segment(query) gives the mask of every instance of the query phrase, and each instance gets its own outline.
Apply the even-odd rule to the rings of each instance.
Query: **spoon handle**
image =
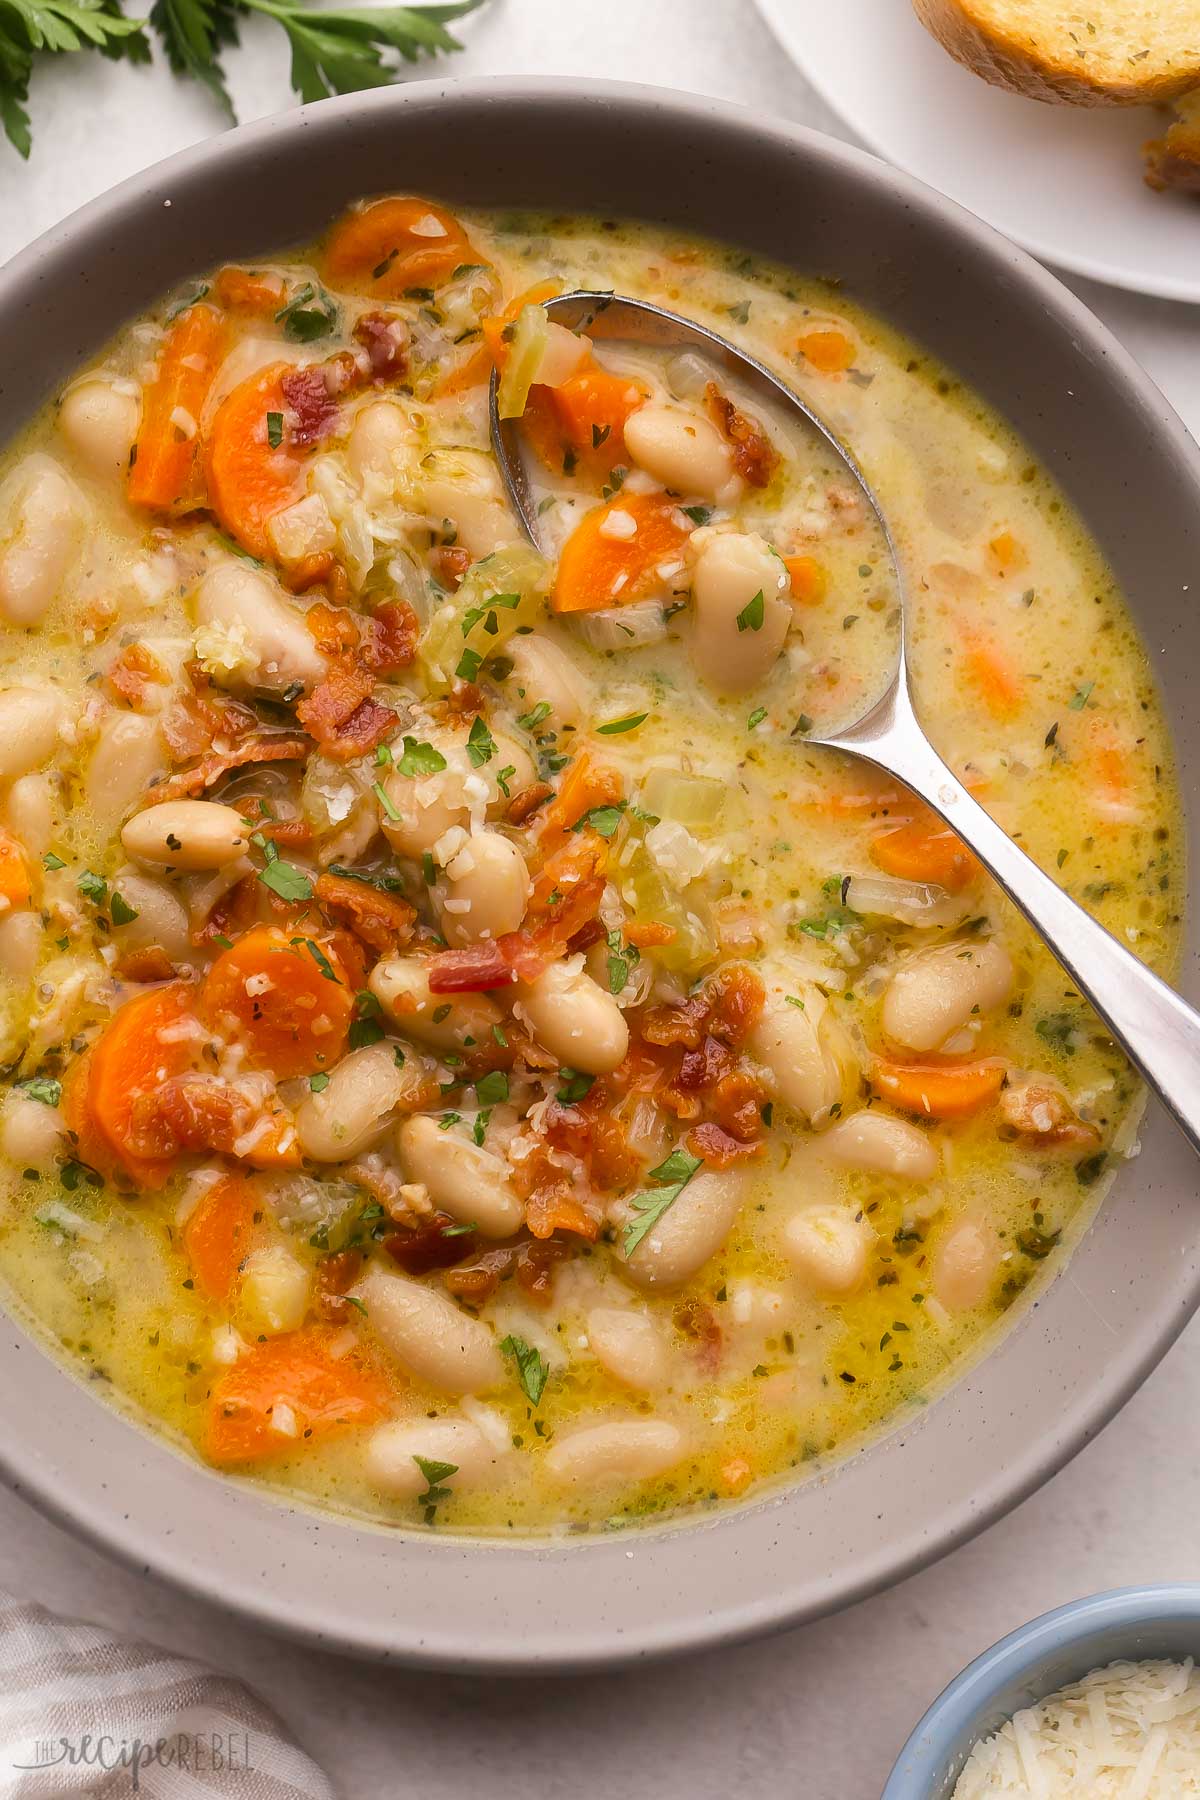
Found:
[[[838,740],[838,745],[897,777],[936,812],[972,850],[1037,931],[1194,1146],[1200,1152],[1200,1015],[1077,903],[1019,847],[970,794],[930,744],[914,714],[903,684],[890,705],[859,729]]]

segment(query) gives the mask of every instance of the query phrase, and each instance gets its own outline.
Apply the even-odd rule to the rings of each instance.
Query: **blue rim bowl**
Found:
[[[1018,1628],[976,1658],[935,1700],[904,1745],[880,1800],[948,1800],[975,1741],[994,1732],[1013,1715],[1095,1668],[1117,1660],[1185,1659],[1200,1652],[1200,1583],[1178,1583],[1112,1590],[1070,1602]]]

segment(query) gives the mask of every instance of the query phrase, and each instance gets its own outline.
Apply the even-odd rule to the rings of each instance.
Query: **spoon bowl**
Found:
[[[803,742],[858,755],[901,782],[954,830],[1033,926],[1170,1113],[1195,1150],[1200,1151],[1200,1015],[1107,931],[1014,842],[971,795],[926,736],[915,709],[905,645],[907,612],[902,571],[885,514],[855,458],[826,421],[772,371],[713,330],[644,300],[582,289],[542,303],[552,321],[596,340],[627,342],[667,350],[697,349],[716,369],[736,376],[743,389],[798,416],[823,442],[862,495],[880,529],[900,602],[901,625],[890,681],[859,716],[838,732],[806,734]],[[491,438],[506,493],[530,541],[540,549],[537,508],[526,476],[517,420],[500,417],[497,373],[493,371],[488,398]]]

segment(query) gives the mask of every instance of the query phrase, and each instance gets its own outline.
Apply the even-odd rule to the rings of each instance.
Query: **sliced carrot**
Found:
[[[266,529],[269,520],[300,497],[301,472],[306,451],[292,443],[283,427],[285,404],[282,382],[291,365],[279,361],[259,371],[233,389],[218,408],[209,432],[206,450],[208,500],[223,529],[252,555],[266,561],[273,555]],[[272,448],[271,435],[280,436],[280,442]],[[280,424],[272,431],[275,418]]]
[[[488,381],[493,364],[492,356],[486,346],[479,345],[472,350],[454,367],[438,380],[433,389],[433,399],[445,398],[468,391]]]
[[[242,1464],[287,1452],[341,1427],[371,1424],[383,1415],[388,1394],[383,1379],[353,1351],[339,1357],[334,1354],[335,1334],[303,1329],[255,1344],[214,1384],[202,1449],[211,1462],[223,1466]]]
[[[163,511],[192,501],[193,480],[199,445],[199,424],[203,405],[228,344],[228,325],[222,314],[214,308],[200,303],[185,310],[174,323],[164,344],[155,376],[143,391],[141,420],[127,492],[131,503]]]
[[[628,459],[623,432],[629,416],[649,400],[649,390],[636,378],[615,373],[592,361],[557,387],[533,386],[523,419],[524,432],[538,456],[554,471],[577,472],[592,482],[601,482]]]
[[[829,327],[810,331],[799,337],[797,348],[811,367],[824,374],[842,374],[853,364],[855,353],[854,342],[840,331]]]
[[[978,861],[956,835],[931,812],[923,811],[918,817],[873,839],[871,849],[872,858],[887,873],[903,880],[941,885],[951,892],[957,892],[979,873]]]
[[[1028,566],[1029,559],[1025,548],[1010,531],[1004,531],[991,540],[988,547],[991,561],[995,572],[1001,575],[1018,572]]]
[[[677,506],[660,494],[618,494],[611,501],[588,512],[562,547],[552,597],[553,608],[562,614],[620,606],[663,590],[665,579],[660,568],[680,561],[690,528],[681,520]],[[629,535],[610,535],[615,528]]]
[[[535,284],[514,297],[499,314],[482,317],[480,323],[485,345],[496,368],[502,370],[508,358],[508,344],[506,333],[526,306],[540,305],[562,292],[562,283],[554,279],[547,279]]]
[[[273,318],[284,305],[286,297],[285,283],[280,275],[231,265],[224,268],[217,274],[213,284],[213,294],[219,305],[226,310]]]
[[[1021,708],[1024,692],[1020,677],[1005,654],[995,643],[972,631],[963,635],[967,646],[964,658],[965,671],[979,692],[992,716],[1000,720],[1010,719]]]
[[[32,903],[33,892],[31,872],[21,844],[11,833],[0,828],[0,914],[27,909]]]
[[[595,808],[611,806],[623,797],[623,782],[619,771],[596,761],[592,753],[585,749],[576,756],[565,772],[554,800],[543,810],[538,847],[547,861],[551,854],[570,841],[571,835],[584,817]]]
[[[905,1064],[877,1059],[871,1073],[871,1081],[876,1090],[900,1109],[923,1116],[944,1119],[967,1116],[991,1104],[1000,1092],[1005,1077],[1005,1064],[996,1060],[956,1064]]]
[[[92,1049],[77,1079],[83,1083],[73,1096],[68,1116],[81,1120],[85,1140],[105,1161],[114,1161],[145,1188],[159,1188],[165,1183],[175,1159],[174,1153],[155,1155],[138,1146],[133,1116],[139,1099],[160,1089],[167,1081],[191,1068],[197,1050],[196,1036],[186,1028],[194,1015],[195,988],[183,983],[175,983],[137,996],[118,1010]]]
[[[270,1070],[278,1079],[288,1079],[332,1066],[344,1051],[355,1008],[354,994],[332,944],[323,937],[288,932],[270,924],[253,927],[218,957],[206,976],[202,997],[203,1014],[216,1028],[235,1032],[253,1064]]]
[[[828,585],[828,576],[821,564],[811,556],[800,554],[782,558],[789,575],[792,599],[805,604],[817,604],[824,598]]]
[[[197,1286],[207,1298],[221,1302],[227,1300],[235,1284],[240,1267],[249,1250],[255,1222],[256,1205],[252,1190],[241,1177],[234,1175],[220,1180],[205,1192],[188,1217],[183,1229],[184,1246]]]
[[[451,213],[417,196],[390,196],[347,214],[334,226],[326,242],[322,260],[323,273],[331,285],[381,298],[397,298],[413,288],[433,288],[450,278],[458,266],[484,261],[474,250],[462,225]]]

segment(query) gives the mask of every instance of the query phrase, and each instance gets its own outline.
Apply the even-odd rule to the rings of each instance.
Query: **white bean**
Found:
[[[238,1298],[239,1317],[256,1334],[278,1335],[298,1329],[303,1322],[307,1311],[311,1284],[309,1271],[284,1245],[272,1245],[251,1251],[245,1260]]]
[[[12,982],[24,985],[30,981],[37,966],[41,948],[43,929],[40,913],[27,911],[11,912],[0,918],[0,975]]]
[[[347,463],[360,485],[372,499],[389,499],[394,497],[409,468],[416,440],[413,428],[403,408],[392,400],[378,400],[363,407],[357,414],[346,445]]]
[[[535,633],[513,636],[506,645],[506,652],[512,664],[512,680],[521,698],[523,711],[528,712],[540,704],[550,706],[549,721],[557,728],[576,728],[589,711],[590,697],[584,679],[564,650],[556,643]]]
[[[295,1113],[296,1131],[304,1154],[316,1161],[331,1163],[345,1162],[379,1141],[385,1133],[408,1085],[404,1067],[397,1064],[394,1046],[385,1041],[367,1045],[349,1053],[330,1071],[327,1085],[319,1092],[310,1092]]]
[[[434,1205],[462,1224],[472,1225],[484,1236],[497,1239],[511,1236],[524,1225],[524,1207],[511,1185],[506,1162],[489,1151],[443,1129],[437,1120],[425,1114],[405,1119],[397,1130],[397,1145],[408,1180],[424,1184]]]
[[[463,993],[450,996],[431,993],[428,983],[428,958],[396,956],[382,959],[373,969],[367,983],[400,1033],[441,1051],[460,1051],[469,1037],[480,1043],[491,1040],[493,1026],[499,1025],[503,1016],[499,1008],[484,994]]]
[[[232,690],[281,694],[299,682],[308,688],[315,684],[327,670],[327,659],[318,649],[302,613],[264,572],[232,560],[211,569],[201,582],[194,597],[198,652],[217,684]]]
[[[714,533],[697,556],[693,580],[692,658],[699,674],[720,692],[728,694],[743,693],[765,680],[782,649],[792,617],[792,608],[785,595],[789,577],[781,561],[756,534]]]
[[[88,518],[87,502],[57,462],[39,453],[25,459],[0,494],[0,618],[17,627],[39,625],[79,556]]]
[[[10,1091],[0,1114],[0,1151],[8,1162],[20,1168],[46,1169],[64,1148],[63,1120],[58,1108],[35,1100],[20,1092]]]
[[[54,754],[65,712],[64,698],[54,689],[16,686],[0,692],[0,783],[9,783],[39,768]]]
[[[603,1368],[614,1378],[635,1391],[646,1392],[662,1387],[667,1381],[669,1359],[667,1348],[657,1322],[650,1314],[630,1308],[596,1307],[586,1317],[586,1328],[590,1349]]]
[[[431,775],[412,777],[393,769],[381,784],[389,804],[380,806],[380,824],[388,841],[399,854],[417,860],[430,853],[443,835],[454,827],[466,827],[469,822],[470,808],[465,788],[466,775],[462,771],[451,765]]]
[[[489,831],[474,833],[465,846],[446,864],[442,878],[434,892],[443,933],[449,944],[458,946],[500,937],[521,927],[532,885],[525,860],[515,843],[498,833]]]
[[[466,449],[433,450],[422,459],[418,483],[425,512],[434,521],[449,520],[455,528],[458,541],[476,561],[503,546],[517,541],[520,535],[502,496],[492,460],[484,453]]]
[[[546,1453],[543,1464],[550,1478],[563,1484],[597,1484],[613,1482],[644,1481],[665,1473],[687,1454],[688,1442],[680,1428],[664,1420],[630,1419],[583,1427],[556,1438]]]
[[[374,1431],[364,1447],[364,1470],[367,1480],[381,1493],[395,1499],[417,1499],[430,1485],[416,1458],[429,1462],[453,1464],[455,1473],[437,1484],[457,1493],[478,1485],[494,1472],[498,1458],[495,1450],[478,1427],[463,1419],[440,1418],[399,1421],[386,1424]]]
[[[121,839],[127,854],[142,862],[187,871],[219,869],[243,855],[249,843],[246,822],[234,808],[215,801],[186,799],[161,802],[133,815],[122,830]]]
[[[159,948],[174,962],[186,962],[192,951],[187,911],[175,893],[161,882],[133,868],[121,869],[113,878],[112,889],[137,916],[130,921],[113,927],[114,939],[124,955],[151,948]]]
[[[1011,992],[1014,978],[1013,963],[1001,944],[993,938],[970,942],[958,941],[920,950],[908,956],[892,976],[884,996],[881,1016],[884,1033],[898,1044],[915,1051],[934,1051],[972,1019],[1004,1003]]]
[[[732,450],[722,435],[708,419],[679,407],[652,403],[641,406],[625,423],[625,445],[634,462],[673,492],[710,501],[733,499],[740,484],[731,479],[734,475]]]
[[[416,1379],[442,1391],[471,1395],[500,1385],[504,1378],[503,1363],[490,1328],[478,1320],[471,1318],[446,1295],[409,1278],[373,1270],[359,1284],[356,1295],[366,1306],[368,1325],[384,1346]]]
[[[84,788],[88,806],[101,829],[107,836],[143,797],[150,784],[168,768],[169,757],[156,717],[113,710],[105,717],[85,773]]]
[[[629,1030],[617,1001],[580,968],[574,969],[569,961],[554,964],[532,983],[519,983],[511,990],[520,1015],[524,1015],[538,1041],[563,1064],[589,1074],[607,1074],[617,1067],[628,1052]]]
[[[833,1203],[815,1203],[802,1209],[789,1220],[784,1230],[784,1248],[804,1286],[816,1295],[825,1298],[842,1298],[856,1291],[865,1279],[870,1249],[875,1240],[875,1233],[866,1220],[846,1206]]]
[[[58,414],[59,429],[83,468],[92,476],[110,481],[120,480],[128,468],[140,421],[140,407],[136,395],[120,391],[110,380],[91,378],[74,385],[64,396]]]
[[[876,1109],[865,1109],[839,1121],[822,1140],[825,1151],[842,1166],[920,1181],[931,1180],[939,1168],[937,1152],[929,1137],[915,1126]]]
[[[941,1240],[934,1252],[932,1282],[935,1297],[951,1312],[969,1310],[982,1304],[987,1297],[998,1267],[999,1247],[995,1234],[979,1219],[967,1218],[956,1224]]]
[[[813,984],[797,978],[789,987],[776,979],[769,984],[766,1002],[747,1042],[751,1052],[772,1073],[780,1099],[812,1124],[827,1121],[831,1107],[843,1099],[852,1056],[849,1042],[827,999]]]
[[[723,1246],[732,1229],[746,1191],[745,1175],[735,1169],[721,1171],[709,1170],[696,1174],[622,1264],[629,1278],[642,1289],[679,1287],[693,1277]],[[628,1220],[635,1220],[639,1215],[631,1213]]]
[[[28,853],[36,858],[42,857],[49,848],[55,827],[54,789],[48,776],[40,771],[18,777],[0,803],[0,818],[6,828],[15,835]]]

